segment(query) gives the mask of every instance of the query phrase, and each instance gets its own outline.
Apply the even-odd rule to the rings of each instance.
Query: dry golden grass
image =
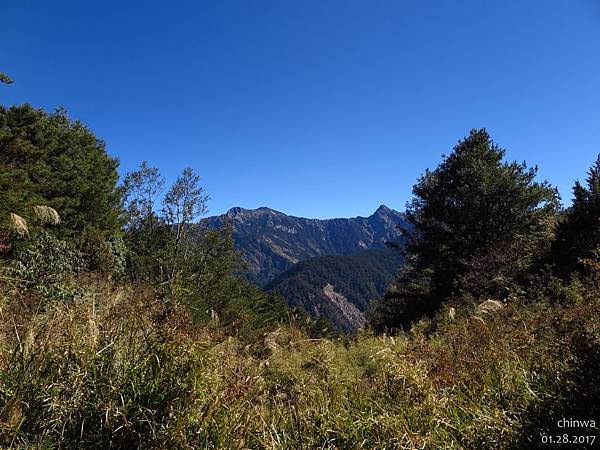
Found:
[[[156,297],[151,288],[111,285],[100,280],[86,279],[84,297],[70,302],[29,303],[13,296],[3,305],[1,330],[4,337],[0,354],[0,433],[3,445],[14,448],[86,448],[345,449],[460,449],[505,448],[534,444],[544,417],[568,413],[578,406],[560,399],[568,385],[572,396],[582,389],[587,396],[593,394],[585,383],[600,372],[592,363],[600,347],[598,340],[597,296],[586,290],[577,291],[572,305],[514,303],[487,315],[484,323],[472,318],[477,309],[457,311],[432,334],[424,335],[425,322],[406,335],[390,336],[359,335],[350,343],[326,339],[310,339],[303,331],[285,324],[263,336],[263,340],[249,345],[215,331],[192,326],[186,309]],[[588,372],[582,379],[572,375],[578,368]]]
[[[54,226],[59,225],[61,221],[59,213],[54,209],[48,206],[37,205],[32,207],[32,215],[34,220],[40,225],[50,225]],[[13,212],[9,213],[8,232],[19,238],[26,238],[29,234],[29,227],[26,219],[19,215]]]
[[[9,231],[18,237],[26,237],[29,233],[28,226],[26,220],[22,217],[14,213],[10,213]]]
[[[54,209],[48,206],[43,206],[39,205],[33,207],[33,214],[37,222],[41,225],[59,225],[61,221],[58,212]]]

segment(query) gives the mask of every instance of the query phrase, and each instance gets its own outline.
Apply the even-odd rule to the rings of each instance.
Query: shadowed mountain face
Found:
[[[320,220],[290,216],[265,207],[252,210],[240,208],[232,208],[224,215],[206,218],[205,223],[210,227],[219,227],[230,221],[233,231],[233,236],[237,246],[241,250],[248,265],[247,277],[262,287],[275,277],[302,260],[325,255],[348,255],[368,249],[385,247],[385,243],[397,241],[402,237],[397,225],[406,223],[402,214],[382,205],[370,217],[345,218]]]
[[[388,285],[393,281],[404,261],[399,250],[384,248],[367,250],[351,255],[325,256],[308,259],[297,264],[277,277],[267,285],[266,289],[284,297],[289,306],[302,308],[314,318],[326,317],[339,329],[345,332],[351,332],[365,325],[365,313],[370,301],[382,297]]]

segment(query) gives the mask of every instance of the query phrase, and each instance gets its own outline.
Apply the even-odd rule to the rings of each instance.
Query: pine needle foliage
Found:
[[[553,225],[559,206],[558,192],[549,183],[536,181],[537,167],[528,168],[525,163],[504,162],[505,150],[494,143],[485,129],[471,131],[433,171],[427,170],[413,188],[414,199],[407,205],[406,217],[413,229],[405,249],[409,263],[395,284],[396,289],[389,292],[373,316],[372,323],[379,330],[404,328],[420,318],[434,314],[447,299],[463,290],[470,290],[471,286],[465,283],[476,269],[478,289],[499,294],[497,283],[493,280],[500,269],[508,279],[503,286],[516,281],[533,264],[545,256],[553,236]],[[487,271],[477,267],[481,261],[487,261]]]
[[[36,205],[46,205],[60,211],[63,218],[62,227],[58,231],[62,237],[73,238],[86,227],[93,227],[109,234],[118,232],[121,225],[119,221],[121,197],[117,184],[118,178],[117,168],[118,162],[107,154],[104,142],[98,138],[81,122],[71,120],[62,108],[51,114],[26,104],[7,108],[0,106],[0,206],[0,214],[25,211]],[[56,216],[48,210],[42,213],[46,219],[55,220]]]
[[[581,259],[589,258],[600,244],[600,155],[589,170],[585,185],[577,181],[573,188],[573,204],[565,213],[558,228],[556,239],[553,244],[552,251],[553,261],[559,274],[565,277],[577,272],[581,272],[585,267],[579,263]]]

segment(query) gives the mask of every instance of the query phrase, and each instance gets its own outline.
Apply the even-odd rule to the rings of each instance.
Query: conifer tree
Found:
[[[118,187],[118,161],[107,154],[104,142],[98,138],[82,122],[70,120],[65,111],[60,109],[51,114],[27,104],[8,108],[0,106],[0,186],[2,198],[0,213],[9,208],[16,213],[21,208],[26,209],[36,204],[46,204],[59,212],[63,221],[58,233],[63,237],[75,237],[88,227],[107,235],[118,233],[121,227],[119,218],[121,197]]]
[[[579,260],[590,256],[592,252],[600,246],[600,154],[589,171],[585,187],[577,180],[572,190],[574,197],[572,207],[567,210],[558,228],[555,241],[552,248],[552,255],[559,274],[566,276],[582,269]]]
[[[51,114],[26,104],[7,108],[0,106],[0,236],[5,229],[11,213],[21,215],[26,221],[34,206],[47,206],[57,211],[62,219],[59,226],[53,227],[52,234],[73,244],[86,255],[86,264],[89,269],[111,270],[113,255],[112,245],[120,239],[121,227],[121,193],[118,187],[118,161],[107,154],[104,142],[95,136],[90,129],[78,121],[72,121],[62,108]],[[6,248],[6,238],[0,237]]]
[[[505,151],[494,143],[485,129],[471,131],[468,137],[460,141],[449,156],[444,156],[442,163],[433,171],[427,170],[413,188],[414,199],[407,205],[407,218],[413,229],[405,248],[408,265],[374,313],[372,323],[378,330],[403,328],[422,316],[434,314],[445,300],[466,288],[466,284],[473,282],[469,275],[475,266],[477,272],[476,283],[483,292],[494,287],[492,282],[503,269],[508,268],[508,278],[517,277],[511,268],[524,268],[530,265],[552,231],[552,222],[559,205],[558,192],[546,182],[535,182],[537,168],[527,168],[525,163],[503,162]],[[478,267],[477,261],[484,261],[484,268]]]

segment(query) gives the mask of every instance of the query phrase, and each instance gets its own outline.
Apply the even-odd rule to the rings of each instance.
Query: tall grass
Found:
[[[475,307],[455,310],[453,318],[444,312],[433,333],[429,323],[422,322],[409,333],[396,336],[375,336],[365,332],[350,341],[309,338],[304,331],[283,324],[250,345],[214,331],[192,327],[187,311],[157,296],[145,286],[121,286],[85,279],[85,294],[72,301],[53,301],[43,305],[6,293],[2,311],[0,370],[0,444],[8,448],[145,448],[284,449],[517,448],[539,446],[541,432],[551,432],[555,422],[568,413],[580,418],[597,412],[593,403],[600,399],[597,387],[600,333],[597,315],[598,299],[594,290],[572,286],[572,299],[564,305],[515,299],[505,307],[482,316]]]
[[[14,213],[10,213],[9,218],[9,224],[8,231],[12,233],[18,237],[26,237],[29,233],[29,229],[26,220],[22,217]]]

